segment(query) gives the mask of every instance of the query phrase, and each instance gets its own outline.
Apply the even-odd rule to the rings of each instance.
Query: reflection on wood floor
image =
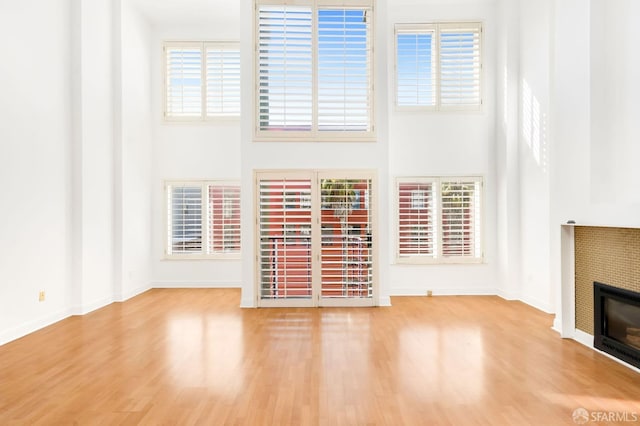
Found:
[[[550,327],[553,318],[519,302],[509,302],[496,297],[394,297],[390,308],[239,309],[239,289],[154,289],[123,303],[116,303],[87,315],[68,319],[0,347],[0,424],[63,425],[67,424],[180,425],[467,425],[474,424],[537,425],[574,424],[573,412],[581,407],[594,417],[613,413],[621,425],[635,416],[640,423],[640,375],[600,354],[573,341],[561,339]]]

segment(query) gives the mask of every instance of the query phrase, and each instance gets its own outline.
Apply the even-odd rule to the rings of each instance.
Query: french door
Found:
[[[271,172],[256,172],[257,216],[257,274],[259,306],[373,306],[375,302],[376,239],[373,203],[374,193],[374,172],[312,171]]]

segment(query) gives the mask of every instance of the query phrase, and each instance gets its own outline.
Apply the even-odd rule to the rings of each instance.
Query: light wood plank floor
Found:
[[[82,317],[73,317],[0,347],[0,425],[138,425],[529,425],[573,425],[573,411],[581,407],[589,411],[590,423],[604,415],[620,424],[640,423],[640,375],[576,342],[562,339],[550,329],[552,317],[518,302],[509,302],[496,297],[393,297],[393,308],[240,309],[238,289],[154,290],[127,301],[112,305]]]

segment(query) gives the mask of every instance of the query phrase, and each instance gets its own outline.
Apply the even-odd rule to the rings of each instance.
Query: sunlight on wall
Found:
[[[547,114],[541,111],[540,103],[534,94],[527,81],[523,78],[522,85],[522,109],[521,111],[522,135],[526,144],[530,151],[536,164],[546,172],[547,168]]]
[[[506,131],[508,127],[509,121],[508,117],[509,107],[509,103],[508,98],[509,94],[508,73],[508,67],[505,65],[503,73],[503,125]]]

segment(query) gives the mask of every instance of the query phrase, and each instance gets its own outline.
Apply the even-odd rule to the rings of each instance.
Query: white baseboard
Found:
[[[588,347],[593,349],[594,336],[591,335],[587,333],[577,329],[575,329],[573,339],[578,342]]]
[[[497,290],[494,288],[434,288],[428,289],[404,288],[391,288],[391,296],[427,296],[427,290],[432,291],[432,296],[493,296],[497,295]]]
[[[640,374],[640,369],[626,362],[615,357],[594,347],[594,336],[591,335],[580,330],[576,329],[574,336],[574,340],[607,357],[632,370]]]
[[[563,337],[566,337],[561,335],[564,333],[562,332],[562,328],[561,319],[560,319],[557,314],[556,317],[554,319],[553,324],[551,328],[558,333]]]
[[[142,286],[126,292],[118,294],[115,295],[115,301],[118,302],[123,302],[141,294],[153,288],[149,285],[145,286]]]
[[[525,296],[520,299],[522,302],[548,314],[552,314],[554,313],[549,304],[538,299],[530,297]]]
[[[156,281],[151,283],[150,288],[241,288],[241,282],[225,281]]]
[[[97,301],[85,304],[81,306],[76,306],[71,308],[72,315],[85,315],[108,305],[114,302],[114,300],[111,296]]]
[[[33,320],[14,328],[4,331],[0,333],[0,346],[23,337],[29,334],[39,330],[62,320],[71,316],[72,314],[70,309],[67,309]]]
[[[377,306],[383,307],[387,307],[392,306],[390,296],[382,296],[378,298],[378,304]]]
[[[242,297],[241,299],[240,308],[256,308],[257,306],[255,298],[251,297],[247,298],[246,297]]]
[[[506,300],[511,301],[512,301],[516,300],[521,301],[521,295],[518,293],[514,293],[506,292],[500,289],[498,289],[496,294],[500,297]]]

